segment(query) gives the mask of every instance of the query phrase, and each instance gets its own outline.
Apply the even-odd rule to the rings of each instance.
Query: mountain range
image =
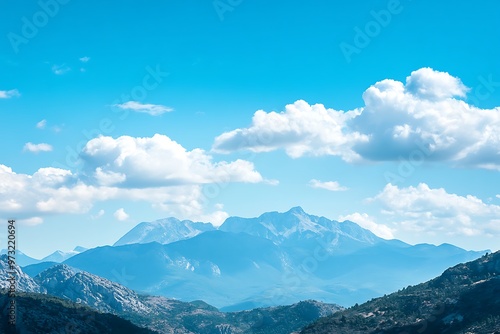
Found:
[[[89,249],[77,248],[69,253],[56,252],[42,261],[15,268],[19,290],[36,295],[25,296],[28,303],[39,303],[43,294],[63,301],[50,300],[54,308],[86,306],[100,312],[109,313],[127,320],[137,326],[162,333],[290,333],[299,331],[306,326],[303,333],[364,333],[370,328],[389,333],[411,332],[421,324],[418,319],[439,319],[444,327],[428,324],[429,328],[455,328],[456,323],[469,324],[463,328],[491,328],[491,321],[496,325],[496,313],[489,314],[493,320],[475,315],[469,320],[466,295],[477,294],[485,305],[496,306],[498,297],[488,298],[487,289],[497,290],[495,278],[498,270],[497,255],[482,256],[485,252],[472,252],[447,244],[437,246],[426,244],[410,245],[398,240],[385,240],[349,221],[339,222],[305,213],[299,206],[285,212],[269,212],[254,218],[229,217],[218,229],[210,224],[172,218],[140,223],[111,246]],[[444,287],[430,284],[413,286],[440,274],[447,268],[476,258],[480,260],[448,269],[442,276],[451,277]],[[428,306],[443,301],[451,311],[439,317]],[[0,277],[7,277],[7,259],[4,254],[0,259]],[[8,289],[8,282],[3,278],[0,289]],[[105,318],[115,325],[116,318]],[[479,290],[470,290],[469,286],[477,286]],[[413,298],[424,306],[409,301]],[[468,277],[460,282],[456,277]],[[345,310],[337,304],[351,307]],[[386,297],[379,297],[400,290]],[[357,305],[371,299],[367,304]]]
[[[440,276],[427,282],[414,286],[410,286],[389,295],[369,301],[321,319],[302,330],[300,334],[321,334],[342,333],[349,334],[368,333],[372,334],[379,333],[397,334],[404,333],[454,333],[495,334],[500,333],[500,251],[482,257],[474,261],[460,264],[448,269]]]
[[[139,224],[119,239],[113,246],[119,246],[129,244],[142,243],[157,242],[161,244],[165,244],[190,238],[207,231],[212,231],[216,229],[211,223],[194,222],[187,220],[181,220],[171,217],[150,222],[143,222]]]
[[[486,253],[469,251],[447,244],[437,246],[425,244],[410,245],[398,240],[386,240],[350,221],[339,222],[305,213],[299,206],[285,212],[269,212],[255,218],[230,217],[217,229],[207,224],[169,218],[149,223],[143,222],[126,234],[113,246],[97,247],[73,256],[63,262],[67,265],[105,278],[123,285],[138,292],[174,298],[184,301],[200,299],[225,311],[234,311],[296,303],[301,300],[315,299],[346,306],[350,306],[435,277],[447,268],[458,263],[475,259]],[[40,264],[23,268],[33,276],[50,266]]]
[[[292,305],[229,313],[222,313],[214,307],[199,300],[188,303],[163,297],[139,294],[119,284],[89,273],[72,268],[64,264],[56,264],[36,275],[32,280],[19,267],[15,267],[18,279],[29,281],[31,285],[19,284],[18,291],[38,292],[38,294],[22,294],[22,304],[44,304],[34,316],[49,322],[55,327],[61,326],[58,322],[44,314],[48,304],[58,310],[65,306],[64,314],[74,314],[74,308],[88,313],[88,309],[81,309],[82,304],[96,311],[116,315],[137,325],[161,333],[197,333],[202,334],[223,333],[278,333],[283,334],[296,331],[320,317],[329,315],[343,309],[339,306],[309,300]],[[81,324],[81,318],[71,320],[83,330],[90,324]],[[0,259],[0,268],[7,268],[7,258],[4,254]],[[6,272],[0,270],[0,278],[4,283],[7,277]],[[7,296],[2,296],[0,302],[7,303]],[[117,319],[107,317],[108,321],[115,324]],[[24,325],[31,328],[37,324],[30,323]],[[137,333],[132,331],[118,333]],[[7,287],[1,286],[4,292]],[[27,310],[20,311],[24,314]]]
[[[240,333],[267,334],[299,333],[304,334],[320,334],[343,333],[347,334],[376,333],[399,334],[403,333],[500,334],[500,251],[466,263],[461,263],[446,270],[438,277],[415,286],[408,286],[394,293],[346,309],[313,301],[305,301],[294,305],[256,309],[247,311],[223,313],[202,301],[187,303],[162,297],[140,295],[118,284],[85,272],[80,271],[63,264],[58,264],[42,272],[31,281],[41,293],[19,293],[17,298],[18,330],[22,333],[60,333],[148,333],[152,331],[159,333],[234,334]],[[5,309],[9,301],[2,287],[0,294],[0,308]],[[6,314],[3,312],[0,330],[7,333]],[[7,268],[7,258],[4,254],[0,259],[0,268]],[[20,267],[14,269],[20,277],[27,278]],[[0,280],[5,281],[5,271],[0,271]],[[129,320],[120,319],[116,315]]]
[[[43,263],[48,262],[60,263],[70,258],[71,257],[87,250],[88,249],[80,246],[76,246],[72,251],[68,252],[64,252],[58,250],[40,260],[31,257],[25,254],[21,251],[17,249],[16,252],[16,263],[23,267],[35,264]],[[7,250],[5,249],[0,250],[0,255],[7,254]]]

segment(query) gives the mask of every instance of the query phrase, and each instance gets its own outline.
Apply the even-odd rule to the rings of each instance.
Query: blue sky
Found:
[[[68,251],[78,245],[89,247],[113,243],[137,223],[170,216],[219,223],[228,215],[255,216],[267,211],[285,211],[300,204],[309,213],[339,220],[350,219],[384,237],[394,237],[410,243],[452,243],[468,249],[499,249],[500,225],[500,50],[499,3],[491,0],[471,4],[447,1],[289,1],[285,4],[254,0],[119,2],[45,0],[2,2],[0,13],[0,219],[17,218],[19,248],[29,255],[40,258],[57,249]],[[5,231],[0,231],[1,241],[6,239]]]

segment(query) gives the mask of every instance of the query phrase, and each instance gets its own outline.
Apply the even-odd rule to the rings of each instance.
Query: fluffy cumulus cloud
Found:
[[[163,114],[169,112],[173,111],[173,108],[161,105],[149,104],[144,104],[139,102],[133,101],[129,101],[124,103],[113,105],[116,107],[125,110],[130,110],[136,112],[142,113],[146,113],[153,116],[158,116]]]
[[[24,151],[27,151],[35,153],[44,152],[49,152],[53,150],[53,147],[50,145],[46,143],[34,144],[30,142],[27,142],[24,147]]]
[[[345,191],[349,189],[345,186],[341,186],[337,181],[328,181],[324,182],[314,179],[313,179],[309,181],[309,186],[313,188],[323,189],[331,191]]]
[[[406,80],[406,90],[415,96],[419,96],[423,98],[439,100],[442,99],[451,98],[455,96],[464,97],[469,90],[458,78],[454,77],[447,73],[436,71],[430,68],[423,68],[413,72]]]
[[[167,215],[219,224],[228,216],[220,206],[211,211],[206,208],[226,185],[233,182],[257,183],[266,181],[254,168],[253,164],[244,160],[213,162],[211,156],[199,148],[189,151],[162,134],[148,138],[120,137],[115,139],[110,137],[98,137],[87,143],[82,154],[84,172],[75,174],[68,170],[57,168],[42,168],[32,174],[17,174],[8,166],[0,165],[0,217],[15,217],[29,221],[33,224],[41,221],[44,216],[58,214],[88,214],[96,202],[112,200],[141,201],[151,203],[152,207],[162,211]],[[100,217],[105,211],[101,211],[94,219]],[[120,213],[119,218],[125,216]]]
[[[14,173],[12,169],[4,165],[0,165],[0,213],[4,216],[15,216],[21,218],[31,218],[46,214],[69,213],[84,213],[90,208],[94,200],[107,196],[106,193],[95,187],[86,185],[75,177],[70,171],[57,168],[42,168],[31,175]]]
[[[114,214],[115,219],[119,220],[120,221],[126,221],[129,217],[129,215],[125,212],[124,208],[119,208],[121,209],[116,210]]]
[[[444,235],[500,237],[500,206],[485,203],[480,199],[471,195],[463,196],[448,193],[445,189],[440,188],[436,189],[431,188],[424,182],[415,187],[400,188],[388,183],[379,194],[370,200],[378,202],[383,206],[383,212],[393,222],[399,231],[418,233],[426,233],[430,235]]]
[[[241,182],[255,183],[262,182],[263,178],[254,168],[253,164],[244,160],[238,160],[231,162],[213,162],[212,157],[199,148],[189,151],[165,135],[156,134],[152,137],[144,138],[138,138],[127,136],[123,136],[116,139],[102,136],[89,141],[83,150],[82,158],[93,177],[100,185],[134,188],[140,188],[194,184]]]
[[[369,230],[376,235],[382,238],[387,239],[394,239],[393,230],[386,225],[382,224],[377,224],[374,219],[365,213],[359,213],[355,213],[344,216],[339,216],[339,221],[344,221],[348,220],[354,222],[364,228]]]
[[[346,125],[348,121],[358,116],[360,111],[356,110],[345,112],[325,108],[322,104],[310,105],[306,101],[299,100],[293,104],[287,105],[284,112],[273,112],[267,113],[261,109],[253,115],[252,124],[249,128],[239,129],[224,133],[216,138],[213,149],[217,152],[224,153],[242,149],[248,149],[255,152],[265,152],[275,150],[283,147],[291,157],[297,158],[307,154],[314,155],[340,155],[346,160],[353,160],[359,157],[349,148],[354,143],[368,141],[367,137],[349,130]]]
[[[213,148],[216,152],[225,153],[243,149],[259,152],[263,152],[284,149],[290,157],[296,158],[305,155],[336,155],[347,161],[367,160],[376,161],[396,161],[402,158],[407,158],[412,154],[419,154],[427,160],[448,162],[457,165],[500,170],[500,107],[489,109],[481,109],[466,102],[468,88],[457,78],[448,73],[436,71],[429,68],[423,68],[411,73],[404,82],[388,79],[375,83],[363,93],[364,106],[355,110],[345,111],[329,109],[319,104],[311,106],[304,101],[298,101],[286,107],[284,112],[266,112],[261,110],[256,112],[249,127],[223,133],[215,139]]]

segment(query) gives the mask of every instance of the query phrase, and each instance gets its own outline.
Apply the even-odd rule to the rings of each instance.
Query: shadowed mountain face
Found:
[[[425,283],[410,287],[389,295],[343,311],[322,319],[304,329],[301,334],[362,333],[464,333],[500,333],[500,251],[470,262],[461,264],[448,269],[440,276]]]
[[[15,328],[9,325],[6,313],[2,312],[0,324],[0,333],[77,333],[100,334],[118,334],[122,333],[149,334],[157,333],[148,329],[139,327],[128,321],[111,314],[104,314],[91,309],[91,308],[65,300],[41,294],[29,293],[20,293],[16,298],[16,305],[17,315]],[[5,293],[0,293],[0,307],[2,310],[6,309],[10,300]]]
[[[172,231],[173,239],[184,239],[166,244],[155,243],[139,243],[95,248],[74,256],[63,263],[103,277],[137,291],[160,295],[185,301],[200,299],[227,311],[296,303],[301,300],[316,299],[348,306],[397,290],[410,284],[416,284],[441,274],[447,267],[480,257],[485,252],[469,252],[451,245],[409,245],[397,240],[385,240],[351,222],[338,222],[307,214],[298,206],[284,213],[272,212],[266,213],[256,218],[231,217],[217,230],[212,230],[211,225],[201,224],[210,230],[203,232],[200,226],[195,229],[191,223],[170,219],[160,224],[155,221],[154,226],[161,226],[160,240],[170,240],[164,226],[189,226],[185,236],[182,227]],[[140,233],[140,240],[156,239],[158,229],[147,230],[142,222],[129,237],[139,230],[150,232]],[[31,268],[27,268],[32,274],[37,272]]]

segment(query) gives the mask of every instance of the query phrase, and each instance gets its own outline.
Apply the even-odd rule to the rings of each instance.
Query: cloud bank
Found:
[[[469,90],[459,79],[445,72],[441,72],[428,68],[423,68],[411,73],[406,79],[405,83],[390,79],[386,79],[376,83],[367,89],[363,94],[364,106],[348,111],[329,109],[320,104],[311,105],[301,100],[286,106],[283,112],[267,112],[260,110],[255,113],[249,127],[225,132],[216,138],[213,145],[213,151],[220,153],[228,153],[240,150],[248,150],[256,152],[266,152],[282,149],[292,158],[330,155],[339,157],[348,162],[365,161],[394,161],[407,157],[416,150],[425,150],[427,160],[446,162],[456,166],[464,166],[500,170],[500,107],[489,109],[482,109],[467,103],[465,99]]]
[[[424,182],[415,187],[402,188],[388,183],[381,192],[369,201],[379,202],[383,208],[383,213],[396,225],[398,230],[415,233],[426,233],[430,235],[442,234],[446,235],[475,236],[487,236],[491,237],[500,235],[500,206],[485,203],[480,199],[471,195],[462,196],[448,193],[444,188],[432,189]]]
[[[116,138],[102,136],[88,141],[81,154],[83,173],[75,174],[69,170],[58,168],[41,168],[31,175],[15,173],[9,166],[0,165],[0,216],[15,216],[21,219],[34,219],[39,222],[44,216],[58,214],[81,214],[88,213],[96,202],[115,200],[145,201],[151,203],[152,207],[181,218],[209,221],[219,225],[228,215],[218,207],[212,212],[207,212],[207,204],[215,195],[211,192],[204,192],[204,186],[213,185],[222,188],[224,184],[235,182],[250,183],[268,182],[255,169],[253,164],[244,160],[214,162],[212,157],[201,149],[187,150],[177,143],[164,135],[155,135],[151,137],[139,138],[127,136]],[[120,220],[126,219],[124,212],[118,212],[114,217]]]

